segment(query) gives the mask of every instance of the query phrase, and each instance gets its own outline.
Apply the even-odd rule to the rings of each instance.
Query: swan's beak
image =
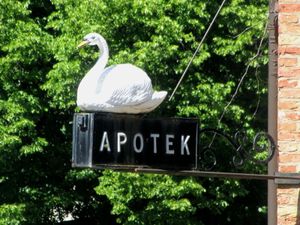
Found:
[[[82,41],[77,47],[78,48],[80,48],[88,44],[90,42],[86,41]]]

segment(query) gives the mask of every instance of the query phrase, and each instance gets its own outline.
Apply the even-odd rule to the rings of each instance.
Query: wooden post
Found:
[[[277,81],[278,77],[277,73],[278,67],[277,63],[278,57],[278,35],[277,12],[277,0],[269,0],[269,23],[268,27],[269,35],[269,57],[268,90],[268,132],[273,138],[277,146],[277,91]],[[277,225],[277,204],[276,185],[274,180],[269,180],[268,183],[268,225]],[[274,175],[277,170],[277,156],[276,154],[269,163],[268,168],[268,175]]]

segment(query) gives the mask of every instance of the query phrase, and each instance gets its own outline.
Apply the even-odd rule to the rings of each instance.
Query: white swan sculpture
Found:
[[[87,45],[97,45],[100,51],[100,56],[96,63],[85,76],[80,83],[77,92],[77,104],[80,109],[86,111],[96,111],[133,114],[144,113],[150,112],[160,105],[167,95],[167,91],[154,91],[152,88],[151,80],[145,72],[136,66],[129,64],[121,64],[115,65],[105,68],[109,57],[109,53],[108,46],[104,38],[99,33],[90,33],[84,37],[84,40],[77,46],[80,47]]]

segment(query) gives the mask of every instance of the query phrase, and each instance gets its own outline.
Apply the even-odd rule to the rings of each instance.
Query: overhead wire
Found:
[[[261,37],[258,48],[255,55],[249,59],[248,64],[243,75],[242,76],[235,90],[235,91],[231,97],[230,101],[226,104],[222,113],[218,120],[218,127],[220,126],[221,122],[227,111],[229,107],[232,103],[236,97],[245,78],[248,73],[252,61],[256,59],[261,54],[261,50],[265,36],[267,32],[268,22],[266,22],[262,37]],[[212,145],[216,136],[216,134],[215,133],[209,146],[210,147]]]
[[[178,88],[185,76],[188,70],[196,56],[200,49],[203,43],[211,29],[216,20],[226,1],[227,0],[223,0],[218,9],[207,29],[204,34],[199,44],[190,60],[185,69],[178,82],[169,98],[169,101],[171,101]],[[250,67],[251,62],[261,54],[261,52],[260,52],[264,38],[265,34],[266,34],[267,28],[268,23],[266,23],[265,29],[259,44],[258,49],[255,55],[249,59],[248,64],[243,75],[242,76],[237,86],[235,91],[227,105],[225,107],[219,119],[218,120],[218,126],[220,125],[221,121],[225,115],[225,112],[226,114],[228,108],[231,104],[237,95],[240,88],[247,74]],[[245,32],[252,28],[253,27],[247,27],[240,35]],[[209,146],[211,146],[214,141],[215,137],[215,135],[214,135]],[[253,115],[253,117],[256,113],[258,106],[257,106],[255,111]]]
[[[196,56],[202,45],[210,30],[215,21],[216,21],[217,17],[218,16],[226,1],[227,0],[223,0],[215,15],[212,20],[210,24],[202,38],[198,46],[190,60],[179,80],[170,97],[169,100],[170,101],[173,97],[180,84],[185,76],[191,64]]]

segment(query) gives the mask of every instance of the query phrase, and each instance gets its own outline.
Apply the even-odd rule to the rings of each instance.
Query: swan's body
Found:
[[[87,111],[97,111],[121,113],[144,113],[152,111],[163,101],[167,94],[164,90],[159,92],[153,91],[151,81],[147,74],[139,68],[130,64],[119,64],[105,68],[108,60],[109,54],[107,43],[103,37],[96,33],[92,33],[85,36],[84,41],[79,46],[87,44],[92,45],[97,45],[100,50],[100,56],[98,60],[91,70],[87,73],[80,83],[77,92],[77,104],[80,109]]]

